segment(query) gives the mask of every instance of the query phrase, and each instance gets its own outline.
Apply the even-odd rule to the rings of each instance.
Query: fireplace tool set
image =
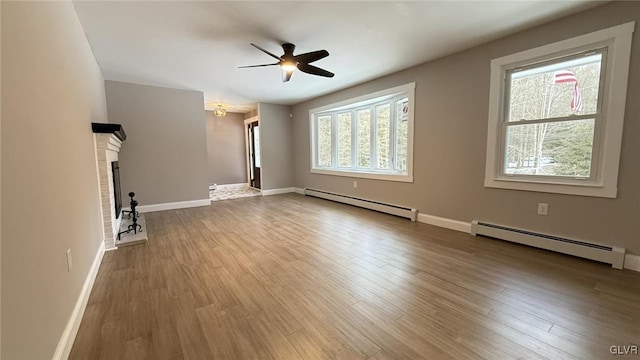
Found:
[[[130,203],[131,211],[122,210],[123,217],[126,213],[129,219],[132,219],[132,223],[127,227],[127,230],[122,231],[118,233],[118,240],[120,240],[122,234],[126,233],[130,233],[131,231],[135,234],[142,231],[142,226],[136,222],[139,215],[136,209],[138,205],[138,201],[134,199],[135,193],[133,192],[129,192],[129,196],[131,200]]]

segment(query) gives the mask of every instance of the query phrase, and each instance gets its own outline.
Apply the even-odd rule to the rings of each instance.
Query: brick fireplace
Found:
[[[121,125],[116,124],[92,123],[92,129],[94,133],[94,139],[96,159],[98,171],[101,204],[103,223],[103,232],[106,251],[116,249],[116,241],[122,218],[122,216],[116,212],[116,190],[119,190],[119,179],[114,179],[113,163],[118,163],[118,156],[122,143],[126,139],[126,135]],[[123,199],[119,199],[120,204]],[[115,176],[119,176],[117,172]]]

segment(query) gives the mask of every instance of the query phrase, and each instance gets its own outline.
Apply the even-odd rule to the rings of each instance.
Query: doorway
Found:
[[[248,164],[249,186],[261,190],[261,165],[260,142],[260,131],[259,122],[257,120],[247,123]]]

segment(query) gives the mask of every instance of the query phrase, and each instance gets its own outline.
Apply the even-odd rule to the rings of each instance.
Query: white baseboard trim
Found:
[[[276,195],[280,194],[291,193],[295,191],[293,187],[290,187],[288,188],[273,189],[267,190],[262,190],[262,194],[263,196]]]
[[[640,272],[640,256],[637,255],[627,254],[625,255],[624,268],[625,269]]]
[[[59,341],[52,359],[55,360],[63,360],[68,358],[77,334],[92,289],[105,251],[105,244],[102,242],[95,257],[92,265],[86,278],[74,308],[66,326]]]
[[[186,208],[196,207],[207,206],[211,205],[211,199],[202,199],[200,200],[184,201],[180,202],[166,203],[146,205],[138,206],[136,210],[140,213],[146,213],[160,211],[179,209]],[[130,208],[122,208],[126,211],[130,211]]]
[[[239,189],[246,188],[250,185],[247,183],[236,183],[234,184],[218,184],[214,186],[215,185],[209,185],[209,190],[220,189],[218,190],[222,190]]]
[[[470,233],[471,229],[471,223],[450,219],[431,215],[419,213],[417,220],[419,222],[441,227],[466,233]]]
[[[293,188],[294,190],[293,192],[300,194],[303,194],[304,196],[304,189],[302,188],[295,187]]]

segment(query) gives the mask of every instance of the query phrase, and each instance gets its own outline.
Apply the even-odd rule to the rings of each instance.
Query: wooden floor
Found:
[[[70,359],[490,359],[573,359],[638,358],[610,355],[611,346],[640,345],[640,273],[616,270],[602,264],[496,240],[472,236],[353,207],[295,194],[221,201],[205,207],[146,214],[149,243],[106,253],[71,353]]]

